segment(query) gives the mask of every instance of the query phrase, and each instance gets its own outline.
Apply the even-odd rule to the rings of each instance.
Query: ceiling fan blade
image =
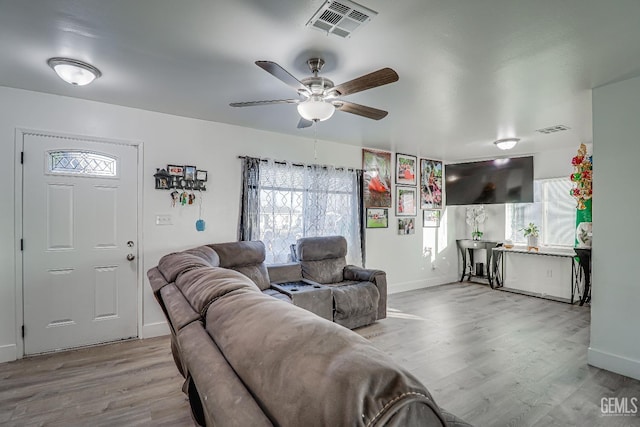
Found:
[[[398,81],[399,77],[397,73],[392,68],[384,68],[362,76],[334,87],[331,91],[337,92],[338,96],[343,96],[348,95],[366,90]]]
[[[375,120],[379,120],[387,116],[388,112],[386,111],[346,101],[339,100],[333,103],[337,110],[354,114],[358,115]]]
[[[254,63],[286,84],[298,91],[302,91],[306,93],[310,92],[308,87],[306,86],[283,68],[275,62],[269,61],[257,61]]]
[[[259,101],[237,102],[228,104],[233,107],[261,106],[261,105],[284,104],[296,104],[300,102],[299,100],[295,99],[285,99],[281,100],[267,100]]]
[[[314,122],[303,118],[300,118],[300,120],[298,123],[297,127],[298,129],[307,128],[311,126],[312,126],[313,123]]]

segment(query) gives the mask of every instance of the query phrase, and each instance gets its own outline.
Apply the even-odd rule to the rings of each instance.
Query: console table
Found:
[[[285,294],[291,298],[293,304],[297,306],[305,309],[323,318],[333,321],[333,305],[332,292],[330,287],[302,279],[302,281],[279,283],[272,283],[271,287]]]
[[[590,290],[590,249],[577,249],[568,251],[550,250],[541,249],[538,251],[530,251],[519,248],[507,249],[503,247],[498,247],[493,249],[495,263],[494,268],[495,279],[497,284],[496,288],[504,288],[504,290],[545,298],[566,302],[572,304],[577,301],[582,305],[589,300]],[[526,291],[504,287],[506,278],[506,255],[519,255],[539,257],[554,257],[568,260],[571,264],[570,285],[571,295],[570,300],[545,294],[537,294]],[[584,287],[580,289],[580,283],[584,274]],[[581,256],[577,256],[578,251]]]
[[[456,242],[462,258],[462,274],[460,280],[461,283],[466,276],[469,282],[473,276],[474,277],[488,280],[489,285],[494,288],[492,273],[497,267],[497,260],[493,257],[493,253],[492,249],[498,247],[498,242],[492,241],[465,239],[458,239]],[[481,274],[475,274],[478,272],[474,272],[474,249],[486,249],[486,260],[485,267],[486,271]],[[467,274],[467,258],[469,261],[469,271]]]

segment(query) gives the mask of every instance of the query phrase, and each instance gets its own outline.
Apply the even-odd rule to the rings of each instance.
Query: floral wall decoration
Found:
[[[586,202],[592,198],[592,156],[588,156],[585,144],[581,144],[577,154],[572,160],[574,171],[570,177],[571,181],[575,184],[571,190],[571,194],[577,201],[577,210],[582,210],[587,209]]]
[[[592,237],[592,156],[587,155],[587,149],[585,144],[581,144],[577,154],[572,160],[574,171],[570,177],[570,179],[574,185],[571,190],[571,194],[577,201],[576,223],[575,246],[580,247],[587,248],[591,247]]]

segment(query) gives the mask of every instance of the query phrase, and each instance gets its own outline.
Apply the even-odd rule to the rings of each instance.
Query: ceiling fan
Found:
[[[331,117],[336,109],[341,111],[358,115],[378,121],[386,116],[389,112],[374,108],[342,100],[341,97],[395,82],[399,79],[398,75],[392,68],[384,68],[362,76],[336,86],[331,80],[317,75],[325,64],[324,60],[319,58],[313,58],[306,61],[314,76],[299,80],[273,61],[255,61],[257,65],[297,91],[300,98],[296,99],[289,99],[239,102],[231,103],[230,106],[237,107],[257,106],[275,104],[297,104],[297,109],[301,117],[297,128],[305,128],[310,126],[315,122],[327,120]]]

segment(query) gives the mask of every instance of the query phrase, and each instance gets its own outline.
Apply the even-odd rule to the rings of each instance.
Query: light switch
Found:
[[[172,219],[172,215],[168,214],[164,214],[160,215],[156,215],[156,225],[171,225],[173,224]]]

